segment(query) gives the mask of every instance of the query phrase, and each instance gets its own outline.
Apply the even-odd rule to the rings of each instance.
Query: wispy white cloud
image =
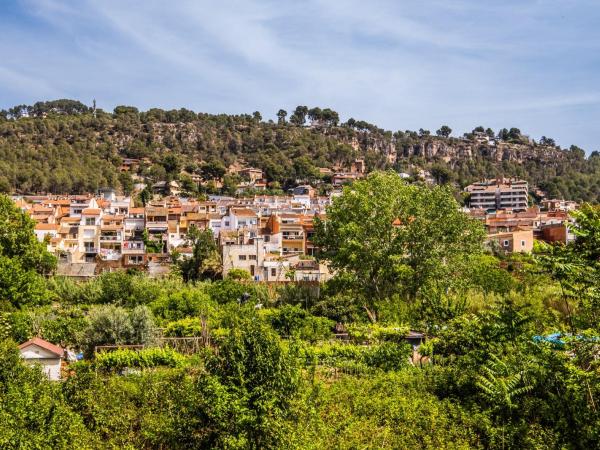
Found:
[[[62,95],[62,91],[53,87],[47,80],[19,71],[6,67],[0,66],[0,86],[9,86],[15,92],[34,94],[40,98],[51,97],[59,97]]]
[[[592,25],[600,19],[600,5],[590,0],[507,0],[499,3],[470,0],[429,0],[425,2],[380,0],[370,2],[313,0],[302,2],[267,0],[218,2],[139,0],[22,0],[10,15],[0,16],[0,25],[3,29],[0,98],[4,107],[41,97],[67,95],[89,100],[95,97],[107,109],[126,102],[143,108],[184,106],[211,112],[249,112],[259,108],[268,117],[281,107],[289,109],[300,103],[334,107],[343,115],[365,119],[390,129],[438,127],[443,121],[464,132],[480,122],[492,126],[515,126],[547,134],[538,118],[544,117],[560,143],[574,142],[590,147],[596,145],[594,132],[583,135],[578,124],[587,122],[598,106],[597,74],[600,67],[600,31]],[[565,114],[577,115],[578,120],[565,120]]]

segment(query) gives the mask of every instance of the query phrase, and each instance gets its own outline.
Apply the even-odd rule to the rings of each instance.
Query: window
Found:
[[[86,218],[85,221],[85,225],[88,226],[92,226],[96,224],[95,222],[95,218]]]
[[[225,221],[225,225],[227,228],[230,224],[230,222],[229,221]]]
[[[271,268],[271,275],[272,277],[276,277],[277,273],[277,272],[276,268]]]
[[[527,243],[523,240],[521,240],[521,247],[523,247],[524,248],[526,244]]]
[[[257,256],[255,255],[248,255],[248,259],[251,260],[257,260]]]
[[[266,242],[270,242],[270,235],[266,235],[265,234],[264,239],[265,244]]]
[[[246,256],[247,255],[239,255],[238,258],[240,261],[245,261],[247,259]]]
[[[508,240],[504,240],[503,242],[503,246],[506,247],[510,246],[509,245],[509,241]]]

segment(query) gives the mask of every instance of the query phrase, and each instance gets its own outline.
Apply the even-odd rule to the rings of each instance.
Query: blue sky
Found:
[[[391,130],[424,128],[433,130],[446,123],[459,135],[479,125],[496,129],[515,126],[535,138],[545,134],[564,146],[575,144],[588,150],[600,150],[600,134],[597,127],[600,116],[600,4],[599,0],[397,0],[217,1],[185,0],[3,0],[0,15],[0,108],[47,99],[76,98],[89,105],[94,97],[100,107],[110,110],[120,103],[139,107],[186,108],[205,112],[243,113],[258,110],[268,119],[281,107],[289,111],[299,104],[334,108],[344,120],[352,116]]]

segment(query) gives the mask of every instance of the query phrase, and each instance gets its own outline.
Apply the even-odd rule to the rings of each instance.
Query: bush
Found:
[[[93,354],[95,346],[102,345],[143,344],[145,345],[152,344],[156,338],[154,321],[151,314],[147,307],[143,306],[138,306],[129,312],[122,308],[112,305],[105,305],[96,307],[90,311],[89,319],[89,323],[84,335],[83,346],[88,357]]]
[[[265,310],[264,314],[266,315],[268,321],[271,325],[281,336],[286,337],[294,336],[311,342],[331,338],[334,322],[326,318],[313,316],[298,306],[286,305],[280,308],[269,310]]]
[[[378,345],[368,346],[335,343],[333,344],[326,344],[306,350],[307,363],[314,359],[321,365],[340,368],[352,368],[353,373],[361,370],[366,371],[369,369],[380,369],[386,371],[398,370],[409,365],[409,358],[411,350],[410,346],[406,343],[398,344],[390,342],[386,342]]]
[[[259,303],[266,304],[269,299],[269,295],[265,286],[254,283],[248,283],[248,284],[227,278],[227,279],[214,282],[208,285],[208,292],[211,298],[220,304],[234,302],[238,302],[242,299],[244,294],[250,294],[246,302],[250,302],[254,304]]]
[[[364,359],[366,364],[371,367],[375,367],[387,371],[398,370],[409,365],[409,359],[411,352],[411,348],[409,344],[405,343],[399,344],[391,342],[385,342],[371,349],[365,355]]]
[[[211,315],[215,310],[216,305],[202,287],[196,286],[186,286],[161,296],[150,305],[153,312],[159,318],[175,321],[180,319],[202,315]]]
[[[32,448],[100,448],[100,442],[85,426],[81,417],[74,410],[72,406],[64,397],[59,383],[50,382],[39,368],[25,365],[14,342],[7,340],[0,342],[0,415],[0,449]]]
[[[406,336],[409,331],[409,326],[400,326],[390,325],[386,326],[378,324],[369,324],[353,323],[347,327],[349,336],[352,341],[358,343],[369,343],[386,342],[403,343]]]
[[[226,278],[233,280],[241,281],[244,280],[251,280],[251,275],[248,271],[244,269],[234,268],[229,271]]]
[[[98,368],[107,371],[120,371],[126,368],[151,368],[160,366],[173,367],[181,367],[186,364],[187,358],[179,353],[171,349],[151,348],[136,351],[129,349],[118,349],[114,351],[97,354],[93,364]]]
[[[169,337],[194,337],[201,336],[202,332],[202,321],[198,318],[185,318],[174,322],[170,322],[167,326],[164,332],[164,336]]]

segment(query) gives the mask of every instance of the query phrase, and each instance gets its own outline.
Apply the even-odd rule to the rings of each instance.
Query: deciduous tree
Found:
[[[481,225],[463,213],[449,190],[441,187],[433,188],[407,185],[396,173],[378,173],[370,174],[367,179],[345,187],[342,195],[335,199],[327,211],[327,219],[315,219],[316,234],[314,240],[320,248],[320,258],[327,260],[340,278],[344,278],[374,319],[377,303],[399,293],[409,299],[415,299],[428,288],[443,291],[456,287],[466,276],[466,263],[470,256],[481,251],[484,233]]]

